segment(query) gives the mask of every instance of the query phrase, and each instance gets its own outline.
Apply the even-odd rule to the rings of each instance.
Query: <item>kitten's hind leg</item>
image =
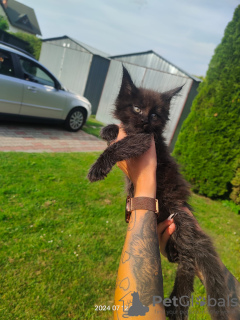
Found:
[[[203,276],[207,294],[209,301],[222,302],[220,303],[210,303],[208,306],[209,311],[213,320],[229,320],[227,303],[228,299],[228,290],[223,271],[216,252],[210,237],[203,232],[198,225],[196,219],[183,211],[179,211],[178,215],[173,218],[176,226],[176,230],[171,236],[166,247],[168,258],[170,262],[178,262],[180,266],[184,266],[178,270],[173,292],[171,295],[172,301],[174,296],[182,297],[190,295],[191,287],[191,273],[193,273],[193,269]],[[177,317],[177,314],[175,318],[169,316],[171,320],[182,320],[181,316]],[[176,314],[183,313],[178,305]],[[173,305],[166,311],[170,312],[174,306]],[[185,307],[185,311],[189,308]],[[178,272],[184,270],[184,272]]]
[[[103,128],[102,129],[100,133],[101,138],[107,141],[108,142],[110,142],[116,139],[118,135],[119,129],[119,127],[118,126],[114,124],[111,124]]]
[[[194,289],[193,287],[196,270],[195,260],[196,242],[196,234],[197,230],[195,218],[179,208],[174,210],[178,213],[174,218],[176,229],[169,239],[166,248],[167,255],[169,262],[178,262],[178,267],[175,279],[174,287],[170,297],[171,301],[171,305],[166,308],[166,313],[170,320],[188,320],[188,311],[191,301],[191,295]]]
[[[151,134],[146,134],[140,133],[142,134],[130,135],[115,143],[111,145],[104,151],[93,165],[90,170],[88,175],[88,179],[92,182],[104,179],[111,170],[112,168],[117,162],[131,158],[139,156],[148,150],[151,144]]]

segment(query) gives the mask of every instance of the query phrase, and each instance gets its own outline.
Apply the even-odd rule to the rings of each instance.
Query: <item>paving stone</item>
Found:
[[[6,152],[10,151],[34,153],[45,152],[76,152],[99,151],[103,151],[107,146],[106,142],[99,139],[80,130],[79,132],[73,133],[67,132],[60,128],[54,128],[43,126],[25,125],[12,125],[1,123],[0,126],[0,151]]]

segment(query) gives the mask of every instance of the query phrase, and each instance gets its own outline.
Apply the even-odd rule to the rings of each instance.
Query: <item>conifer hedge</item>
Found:
[[[231,182],[233,187],[232,189],[232,193],[231,193],[230,197],[236,204],[240,205],[240,157],[238,160],[237,158],[235,169],[236,169],[234,178],[233,179]]]
[[[199,86],[199,92],[193,103],[191,111],[184,123],[175,146],[173,155],[181,165],[183,174],[192,185],[194,191],[210,197],[215,197],[228,196],[231,191],[231,182],[235,173],[234,163],[240,154],[240,4],[234,12],[233,20],[226,27],[223,39],[216,49],[209,65],[206,78]]]

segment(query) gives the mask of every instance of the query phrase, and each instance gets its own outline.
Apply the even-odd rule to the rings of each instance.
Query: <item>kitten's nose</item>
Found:
[[[148,122],[144,122],[143,124],[143,128],[146,129],[148,125]]]

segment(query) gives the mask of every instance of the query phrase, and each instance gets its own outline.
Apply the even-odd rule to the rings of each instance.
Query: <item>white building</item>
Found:
[[[0,16],[2,16],[7,19],[7,20],[9,24],[9,31],[14,33],[19,32],[23,32],[34,35],[41,35],[40,27],[39,26],[35,13],[33,9],[17,1],[13,0],[0,0]]]

